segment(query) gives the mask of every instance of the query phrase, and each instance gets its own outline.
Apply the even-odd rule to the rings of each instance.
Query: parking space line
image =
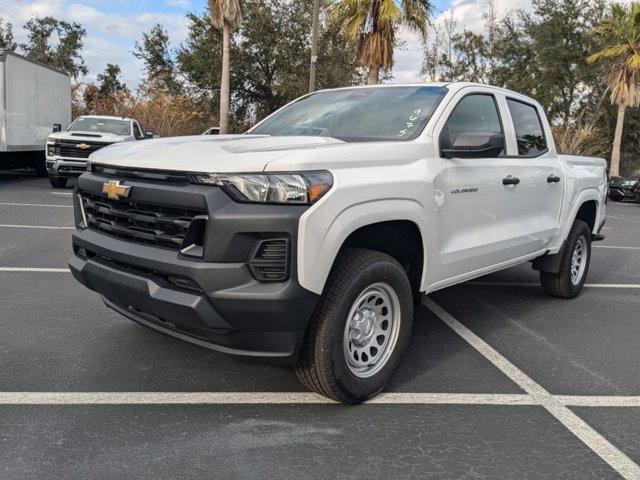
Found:
[[[0,405],[100,405],[104,404],[119,405],[153,404],[157,405],[186,404],[325,404],[337,403],[325,397],[309,392],[0,392]],[[489,394],[467,393],[389,392],[380,394],[365,403],[372,405],[468,405],[541,406],[541,402],[529,394]],[[555,399],[564,406],[599,407],[640,407],[640,396],[572,396],[554,395]]]
[[[1,224],[0,224],[0,228],[13,228],[20,229],[18,228],[27,229],[41,229],[62,230],[74,230],[76,227],[70,227],[50,226],[46,226],[24,225]]]
[[[471,281],[466,283],[467,285],[486,286],[502,286],[525,287],[539,287],[540,283],[530,282],[510,282],[476,281]],[[640,284],[585,284],[583,288],[593,288],[616,289],[640,289]]]
[[[9,267],[0,267],[0,272],[23,272],[46,273],[70,273],[70,270],[66,268],[31,268]]]
[[[74,193],[70,192],[49,192],[53,195],[64,196],[70,196]]]
[[[640,396],[560,396],[556,395],[555,397],[558,401],[567,406],[596,407],[640,407]]]
[[[626,479],[640,479],[640,466],[633,461],[604,437],[531,378],[492,347],[447,312],[430,298],[426,296],[423,301],[424,305],[467,342],[527,393],[587,446]]]
[[[4,202],[0,202],[0,206],[21,206],[40,207],[61,208],[73,208],[73,206],[71,205],[64,205],[44,204],[40,204],[20,203]]]
[[[597,245],[593,245],[592,248],[609,249],[633,250],[640,250],[640,247],[620,246]]]
[[[337,403],[325,397],[310,392],[0,392],[0,404],[9,405],[95,405],[106,404],[116,405],[145,404],[317,404],[334,404]],[[383,393],[366,403],[371,404],[437,404],[476,405],[535,405],[537,404],[528,394],[462,394],[440,393]]]

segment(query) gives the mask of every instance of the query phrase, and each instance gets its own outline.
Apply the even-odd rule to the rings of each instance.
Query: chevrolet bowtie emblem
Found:
[[[76,148],[79,149],[85,150],[90,148],[91,146],[85,143],[81,143],[76,145]]]
[[[121,198],[125,198],[129,195],[131,188],[130,186],[121,185],[120,181],[116,181],[112,180],[103,184],[102,193],[106,193],[109,199],[116,200]]]

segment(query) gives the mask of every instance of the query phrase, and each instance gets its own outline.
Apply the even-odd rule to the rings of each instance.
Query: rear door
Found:
[[[525,234],[520,221],[522,211],[519,199],[520,184],[503,184],[504,179],[519,178],[521,174],[520,159],[506,155],[507,151],[503,151],[500,155],[492,158],[446,158],[440,153],[441,170],[434,180],[436,194],[438,229],[439,280],[443,281],[489,268],[520,257],[527,254]],[[504,99],[492,89],[474,88],[473,93],[467,93],[470,89],[463,89],[454,96],[434,130],[441,151],[452,143],[456,136],[462,133],[506,133],[503,118],[505,114]]]
[[[543,119],[545,117],[539,106],[521,99],[506,96],[506,105],[509,112],[508,120],[511,124],[510,135],[514,135],[517,148],[515,155],[519,160],[521,168],[521,182],[518,190],[520,210],[519,219],[529,239],[527,243],[530,251],[538,251],[546,248],[557,235],[563,197],[564,179],[558,156],[553,147],[550,129]]]

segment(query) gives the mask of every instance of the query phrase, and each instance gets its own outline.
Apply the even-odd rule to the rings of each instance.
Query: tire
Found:
[[[569,299],[577,297],[581,292],[587,277],[590,263],[591,253],[591,233],[589,228],[586,223],[580,220],[576,220],[573,225],[568,237],[563,254],[559,273],[540,272],[540,279],[543,290],[548,295],[561,298]],[[574,253],[576,256],[574,264]]]
[[[337,259],[308,327],[296,367],[296,373],[301,382],[309,389],[337,401],[352,404],[360,403],[376,395],[384,389],[398,366],[411,334],[413,318],[413,298],[412,289],[406,272],[396,260],[385,254],[375,251],[360,249],[348,249]]]
[[[62,188],[66,187],[68,180],[67,178],[58,177],[50,176],[49,178],[51,186],[54,188]]]

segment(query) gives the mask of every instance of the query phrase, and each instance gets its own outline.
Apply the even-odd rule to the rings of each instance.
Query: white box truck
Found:
[[[15,167],[34,167],[39,174],[47,175],[45,164],[45,147],[48,136],[55,130],[66,129],[71,122],[71,78],[66,73],[8,51],[0,50],[0,169]]]

